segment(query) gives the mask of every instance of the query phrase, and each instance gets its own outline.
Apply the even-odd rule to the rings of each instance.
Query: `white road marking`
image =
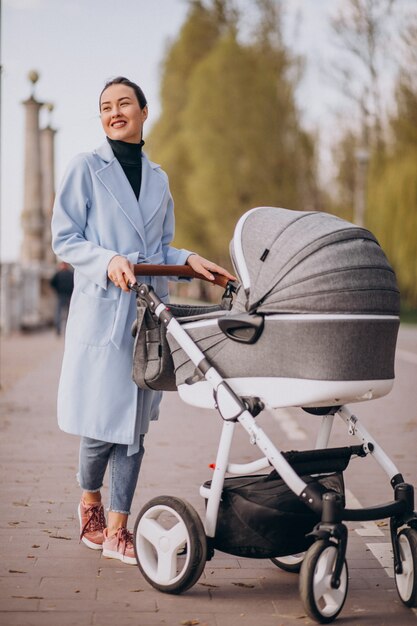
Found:
[[[380,530],[375,522],[371,521],[360,522],[362,527],[354,530],[359,535],[365,537],[377,537],[384,536],[384,533]],[[350,490],[346,489],[345,495],[347,508],[363,508],[361,504],[353,494]]]
[[[381,542],[379,543],[366,543],[367,548],[371,551],[373,555],[377,560],[390,578],[394,578],[393,555],[391,542],[387,543]],[[375,522],[369,521],[371,522],[361,522],[362,528],[355,529],[355,532],[362,537],[374,537],[385,536]],[[357,498],[352,493],[349,489],[345,492],[347,507],[358,508],[362,508],[362,506]]]
[[[367,543],[366,545],[371,551],[375,557],[381,565],[387,574],[390,578],[394,578],[393,556],[392,547],[392,543]]]
[[[396,349],[396,356],[403,360],[412,364],[413,364],[417,365],[417,354],[404,350],[400,349]]]
[[[284,409],[277,409],[272,411],[271,412],[272,416],[279,424],[282,430],[288,438],[290,440],[294,441],[298,441],[305,440],[307,437],[306,433],[299,425],[296,419],[292,416],[290,412]]]

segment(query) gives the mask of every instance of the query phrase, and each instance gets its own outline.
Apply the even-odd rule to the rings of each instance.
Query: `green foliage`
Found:
[[[197,218],[204,227],[211,254],[218,258],[224,255],[236,221],[245,210],[261,204],[295,206],[295,167],[290,173],[282,162],[290,154],[294,160],[296,147],[291,142],[291,129],[294,125],[293,107],[286,107],[287,94],[277,92],[273,73],[263,66],[253,50],[240,46],[232,35],[222,39],[195,71],[189,103],[184,114],[186,144],[189,149],[192,173],[187,182],[189,198]]]
[[[367,147],[370,155],[367,182],[367,195],[365,225],[375,234],[396,272],[403,306],[417,310],[417,90],[415,80],[417,69],[417,15],[414,11],[402,33],[403,51],[402,64],[398,73],[395,92],[395,111],[390,115],[385,128],[385,138],[381,135],[382,118],[378,118],[377,132],[372,132],[365,115],[365,136],[362,128],[346,130],[334,152],[337,169],[338,195],[336,212],[340,215],[352,220],[356,189],[358,185],[356,151],[360,147]],[[377,30],[372,52],[375,58],[385,54],[384,43],[380,36],[383,30]],[[354,6],[359,22],[367,15],[362,0],[351,0],[350,4]],[[378,64],[370,64],[372,82],[375,86],[379,82]],[[372,0],[367,7],[372,11],[390,7],[385,1],[380,6],[376,0]],[[383,104],[381,94],[374,91],[374,110],[381,109]],[[386,21],[389,14],[383,11],[380,16]]]
[[[192,2],[187,20],[176,42],[172,45],[165,60],[162,84],[162,115],[150,136],[151,156],[160,163],[168,173],[176,205],[177,227],[176,243],[195,250],[222,263],[229,264],[228,246],[236,221],[246,210],[259,205],[283,206],[296,209],[313,208],[317,197],[315,144],[311,136],[300,128],[294,97],[295,79],[288,78],[295,63],[282,43],[278,5],[270,0],[259,0],[260,22],[251,42],[240,42],[237,14],[227,0],[212,0],[212,3]]]
[[[396,272],[399,284],[403,302],[411,306],[417,307],[417,145],[400,154],[387,159],[383,167],[371,172],[368,195],[368,211],[367,225],[375,234]]]
[[[373,161],[378,164],[372,168],[369,181],[368,221],[386,252],[396,271],[402,297],[402,301],[405,306],[417,309],[417,90],[415,82],[415,73],[417,69],[417,19],[410,21],[405,38],[408,48],[406,62],[399,75],[396,91],[396,112],[391,115],[390,124],[392,135],[388,154],[382,158],[375,153]]]

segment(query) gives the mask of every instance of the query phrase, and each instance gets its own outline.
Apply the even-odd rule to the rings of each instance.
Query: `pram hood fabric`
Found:
[[[259,207],[246,212],[237,223],[230,249],[231,257],[242,287],[238,296],[237,308],[264,313],[353,313],[391,315],[399,315],[399,292],[394,273],[376,239],[369,231],[330,214],[319,212],[305,212],[273,207]]]

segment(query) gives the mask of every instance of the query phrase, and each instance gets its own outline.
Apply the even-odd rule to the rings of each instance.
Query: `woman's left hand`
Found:
[[[226,276],[230,280],[236,280],[236,277],[231,274],[224,268],[202,257],[197,254],[193,253],[188,257],[186,262],[193,270],[202,275],[206,277],[208,280],[213,281],[214,277],[211,272],[222,275]]]

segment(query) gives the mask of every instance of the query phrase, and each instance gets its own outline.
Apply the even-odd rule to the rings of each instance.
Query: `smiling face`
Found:
[[[147,105],[141,110],[138,100],[134,91],[131,87],[123,84],[112,84],[102,92],[100,103],[100,110],[101,122],[105,133],[110,139],[124,141],[130,143],[138,143],[141,141],[143,124],[147,118],[148,112]]]

